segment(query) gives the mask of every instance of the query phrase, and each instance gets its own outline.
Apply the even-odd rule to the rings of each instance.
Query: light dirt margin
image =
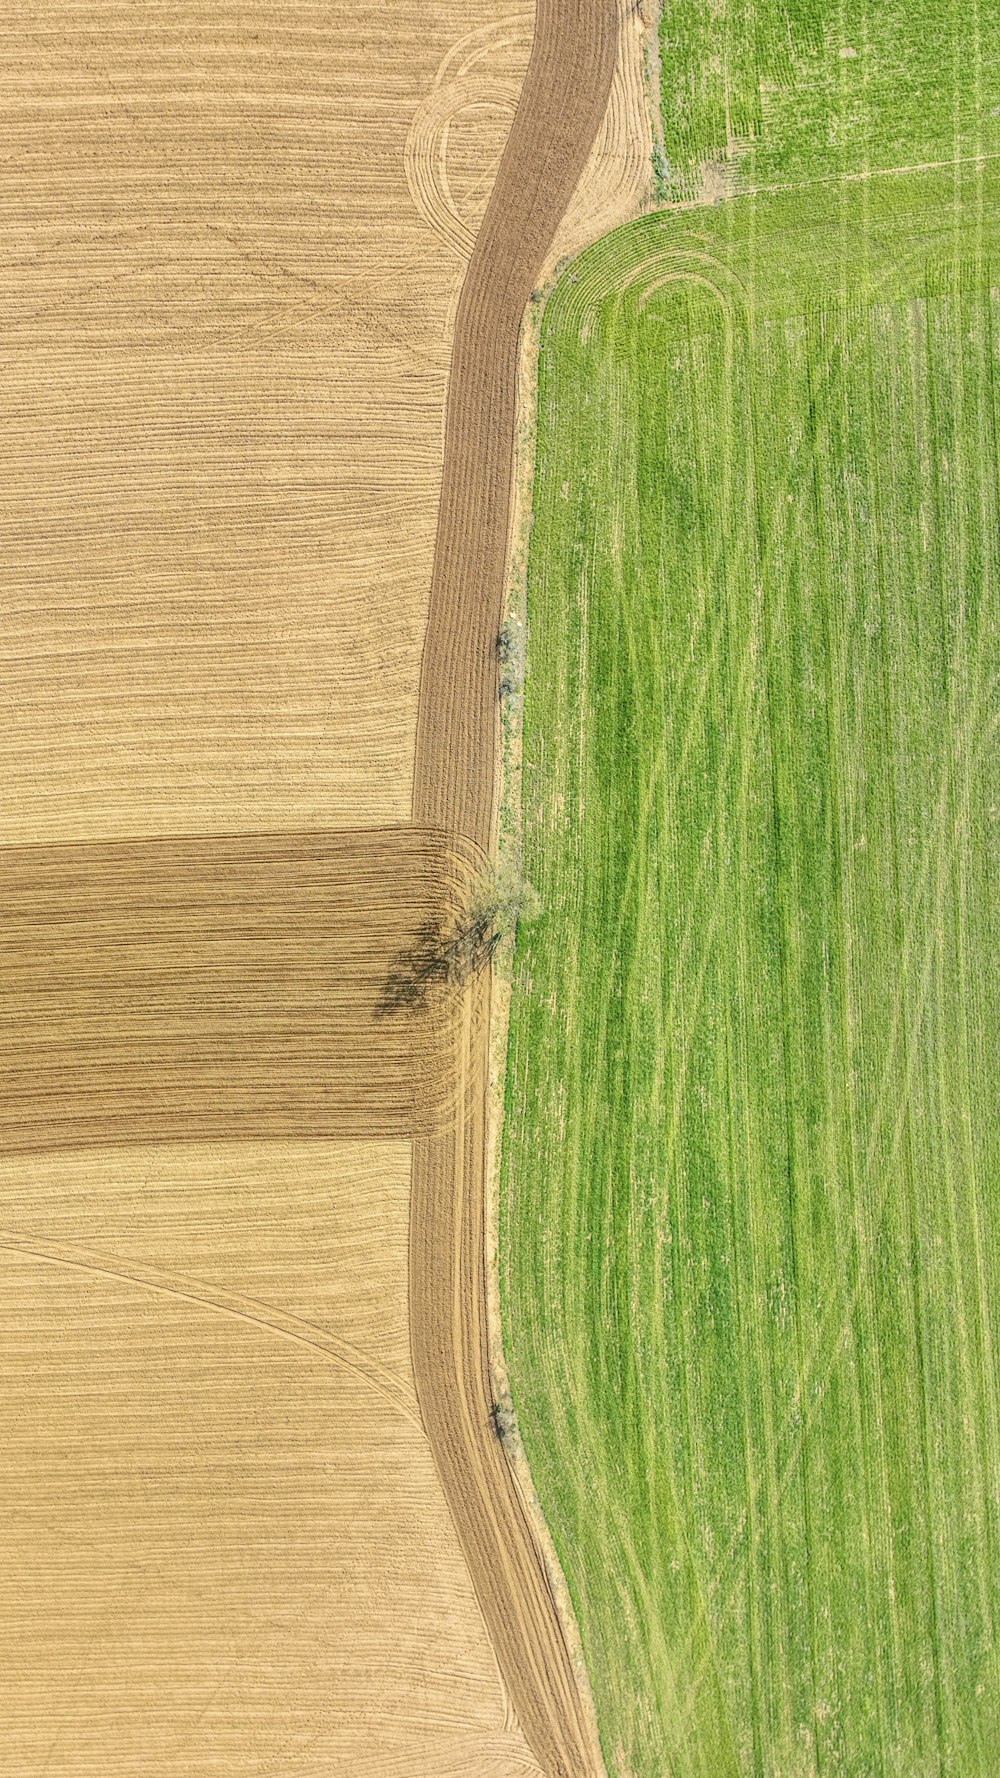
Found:
[[[547,276],[553,244],[605,117],[615,73],[622,12],[617,0],[539,0],[532,55],[514,124],[468,270],[458,308],[447,409],[443,482],[417,723],[412,819],[472,842],[487,859],[493,839],[498,743],[498,637],[506,593],[522,318],[534,288]],[[589,1778],[604,1771],[597,1733],[530,1509],[493,1427],[486,1200],[490,984],[483,979],[469,994],[460,1098],[465,1108],[450,1129],[414,1142],[410,1256],[411,1346],[419,1404],[475,1586],[522,1731],[550,1778]]]
[[[543,312],[565,262],[611,229],[631,220],[654,204],[653,155],[656,95],[649,78],[651,47],[657,42],[659,0],[618,0],[620,43],[606,118],[574,197],[552,245],[542,277],[523,319],[518,362],[517,433],[509,558],[506,622],[515,634],[513,657],[522,669],[527,645],[527,571],[532,513],[537,417],[538,360]],[[521,1442],[503,1346],[499,1280],[499,1191],[511,986],[512,944],[498,952],[492,985],[487,1122],[486,1194],[488,1339],[494,1400],[502,1404],[512,1428],[504,1448],[516,1475],[560,1614],[586,1709],[597,1728],[586,1665],[572,1601]],[[521,733],[523,690],[519,682],[507,710],[499,765],[496,843],[501,866],[508,879],[519,879],[523,869],[521,821]]]

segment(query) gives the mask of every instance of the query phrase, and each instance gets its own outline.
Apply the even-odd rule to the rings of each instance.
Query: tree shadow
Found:
[[[400,951],[395,958],[376,1006],[376,1015],[381,1017],[422,1010],[435,988],[458,989],[477,976],[490,964],[501,938],[501,932],[495,923],[497,909],[491,905],[449,926],[433,918],[422,924],[412,945]]]

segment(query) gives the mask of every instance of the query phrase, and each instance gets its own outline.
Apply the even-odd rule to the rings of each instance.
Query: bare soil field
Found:
[[[410,822],[417,689],[434,535],[451,318],[464,264],[413,206],[404,168],[411,122],[454,46],[498,21],[494,0],[439,0],[411,21],[364,4],[126,7],[35,3],[4,20],[0,318],[6,470],[0,527],[3,948],[0,1107],[3,1323],[0,1743],[11,1774],[429,1774],[538,1772],[510,1706],[416,1406],[409,1356],[407,1261],[412,1133],[447,1099],[442,1032],[372,1020],[386,958],[440,901],[442,877],[419,837],[356,833]],[[451,123],[449,156],[459,216],[481,214],[503,141],[463,114]]]
[[[222,0],[135,9],[119,0],[33,0],[5,10],[0,204],[10,221],[0,245],[0,333],[6,466],[0,553],[6,600],[0,659],[5,695],[0,843],[382,825],[410,820],[417,690],[434,541],[452,310],[464,263],[412,202],[406,144],[444,65],[453,114],[441,167],[453,170],[455,215],[470,234],[491,186],[531,45],[531,10],[521,5],[512,49],[498,0],[437,0],[408,15],[360,0]],[[504,105],[486,130],[474,102],[484,79],[503,85]]]
[[[403,1018],[386,1016],[382,1002],[398,957],[411,953],[422,929],[450,930],[467,902],[476,861],[435,835],[411,826],[347,832],[0,849],[0,1145],[6,1150],[204,1137],[407,1136],[440,1126],[452,1109],[460,1027],[450,998],[435,996]]]
[[[539,1770],[507,1713],[504,1692],[417,1409],[409,1361],[407,1267],[410,1150],[406,1142],[165,1143],[1,1161],[4,1376],[0,1481],[6,1523],[0,1558],[0,1647],[4,1768],[12,1774],[120,1776],[323,1775],[521,1778]]]
[[[12,1774],[288,1778],[583,1776],[601,1761],[540,1543],[490,1419],[484,1172],[489,986],[412,1019],[378,1016],[379,985],[416,932],[460,904],[489,847],[495,787],[496,639],[506,581],[520,321],[589,156],[594,196],[569,214],[567,243],[639,189],[633,56],[618,54],[622,7],[563,0],[507,11],[490,0],[437,0],[412,18],[348,1],[132,9],[110,0],[32,0],[4,34],[1,196],[13,223],[0,248],[0,347],[7,468],[0,526],[3,791],[0,800],[0,1151],[4,1369],[0,1493],[8,1533],[0,1561],[0,1739]]]

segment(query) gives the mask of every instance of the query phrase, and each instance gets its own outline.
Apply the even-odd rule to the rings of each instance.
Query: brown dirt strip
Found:
[[[488,1341],[485,1204],[486,1116],[485,1073],[490,987],[484,979],[471,997],[463,1071],[464,1118],[456,1118],[436,1141],[420,1140],[415,1145],[411,1194],[410,1307],[411,1351],[420,1410],[500,1667],[521,1729],[548,1778],[594,1778],[604,1770],[556,1602],[526,1506],[491,1419],[492,1393]]]
[[[101,1143],[232,1137],[407,1136],[439,1126],[453,1103],[460,1022],[456,1007],[439,998],[420,1013],[381,1017],[377,1008],[394,961],[426,920],[450,923],[467,894],[471,853],[411,826],[379,830],[0,849],[0,1150],[12,1152]]]
[[[604,116],[615,63],[618,12],[614,0],[539,0],[533,52],[516,119],[467,274],[457,317],[448,400],[443,484],[418,713],[413,820],[460,835],[487,851],[491,839],[496,775],[498,670],[496,640],[503,614],[515,431],[518,340],[523,313]],[[550,1778],[585,1778],[604,1769],[554,1597],[524,1503],[489,1418],[491,1392],[486,1310],[485,1192],[488,989],[472,995],[464,1069],[464,1116],[437,1136],[415,1142],[411,1210],[411,1336],[418,1400],[477,1590],[521,1727]]]
[[[448,394],[442,488],[417,720],[413,809],[414,822],[459,833],[489,849],[495,788],[498,717],[497,636],[503,617],[515,434],[518,347],[521,319],[605,114],[615,63],[618,24],[615,0],[538,0],[534,46],[516,117],[465,280],[457,314]]]

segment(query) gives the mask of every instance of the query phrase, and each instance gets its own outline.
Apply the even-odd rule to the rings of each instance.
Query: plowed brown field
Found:
[[[0,1744],[17,1778],[241,1778],[586,1776],[601,1760],[539,1541],[490,1420],[484,1182],[488,983],[402,1018],[377,1012],[385,977],[422,925],[452,918],[489,849],[495,777],[496,641],[506,574],[520,320],[589,156],[595,199],[578,198],[565,223],[573,244],[641,184],[626,57],[615,70],[618,0],[550,0],[508,11],[489,0],[439,0],[411,18],[347,0],[131,8],[119,0],[36,0],[12,13],[0,56],[5,110],[0,315],[6,472],[0,527],[3,796],[0,802],[0,1263],[4,1389],[0,1409]]]
[[[456,170],[455,213],[473,230],[493,180],[531,44],[531,19],[492,0],[441,0],[392,12],[367,0],[173,0],[137,8],[126,0],[11,0],[3,7],[0,310],[5,458],[0,534],[5,616],[0,635],[4,776],[0,844],[92,838],[387,825],[410,820],[417,689],[434,543],[452,310],[464,263],[414,206],[406,174],[407,139],[444,63],[472,39],[478,59],[447,79],[455,108],[441,165]],[[463,105],[495,64],[508,104],[491,129]],[[522,15],[513,49],[504,46],[507,10]]]
[[[411,950],[423,925],[449,929],[467,902],[475,862],[435,835],[412,826],[385,830],[0,849],[0,1149],[44,1149],[82,1144],[231,1137],[410,1135],[439,1126],[454,1102],[458,1026],[450,1000],[436,995],[409,1017],[386,1017],[380,1006],[396,957]]]

